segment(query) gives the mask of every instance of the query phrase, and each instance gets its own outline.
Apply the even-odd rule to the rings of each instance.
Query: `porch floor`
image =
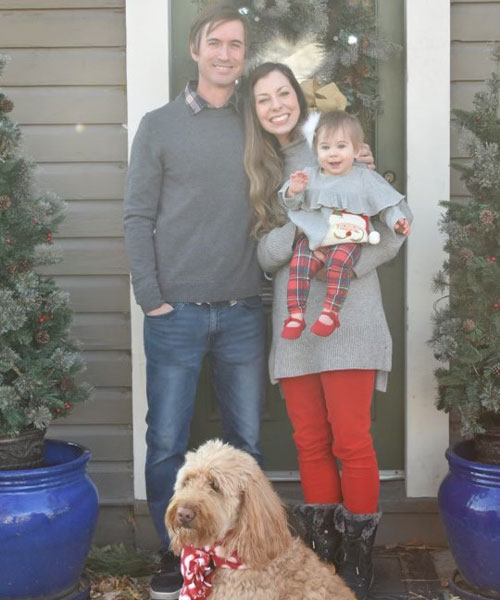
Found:
[[[375,580],[370,596],[370,600],[446,600],[450,597],[447,590],[448,581],[454,571],[454,564],[449,551],[442,549],[437,550],[423,547],[414,547],[403,546],[394,548],[376,547],[374,555]]]
[[[447,581],[453,570],[453,562],[448,551],[399,546],[392,549],[377,547],[374,554],[375,572],[375,581],[368,600],[461,600],[451,596],[446,589]],[[140,600],[149,600],[149,577],[138,578],[101,576],[93,574],[91,578],[92,582],[92,592],[91,597],[95,600],[105,600],[110,597],[119,600],[129,600],[133,598]]]

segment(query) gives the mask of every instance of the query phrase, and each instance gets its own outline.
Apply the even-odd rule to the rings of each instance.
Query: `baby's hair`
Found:
[[[325,129],[327,133],[333,133],[341,129],[346,131],[350,136],[355,150],[359,150],[364,141],[364,133],[360,122],[355,115],[338,110],[323,113],[318,121],[315,131],[313,148],[317,154],[318,133],[321,129]]]

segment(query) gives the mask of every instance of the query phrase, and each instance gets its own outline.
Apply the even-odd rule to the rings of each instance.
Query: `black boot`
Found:
[[[339,550],[341,542],[341,536],[335,527],[334,519],[338,504],[300,504],[292,506],[289,512],[291,516],[290,520],[292,527],[296,530],[299,536],[309,547],[313,549],[322,560],[333,563],[335,557]]]
[[[374,575],[372,557],[372,553],[377,527],[382,513],[366,514],[355,514],[350,512],[343,506],[339,506],[335,515],[335,526],[342,536],[341,548],[336,560],[337,572],[356,595],[358,600],[367,600],[369,590],[373,582]]]

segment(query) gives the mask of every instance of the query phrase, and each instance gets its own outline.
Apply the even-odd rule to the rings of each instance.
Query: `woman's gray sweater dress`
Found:
[[[258,259],[263,270],[273,275],[273,308],[272,312],[273,334],[269,362],[271,380],[275,382],[281,378],[334,370],[357,369],[377,369],[376,389],[386,391],[388,373],[391,369],[392,353],[392,342],[382,305],[381,293],[376,268],[395,257],[406,238],[393,232],[383,224],[374,219],[373,225],[380,232],[381,240],[377,246],[363,245],[360,258],[355,267],[355,273],[344,305],[340,313],[340,327],[327,337],[320,337],[310,333],[309,329],[322,310],[326,292],[326,282],[313,278],[305,316],[307,327],[299,339],[291,340],[281,338],[280,334],[284,320],[287,316],[286,295],[290,261],[292,256],[296,227],[290,222],[265,234],[260,240],[258,246]],[[284,180],[294,171],[316,165],[316,160],[305,140],[301,139],[283,148],[285,157]],[[400,206],[410,222],[412,217],[409,207],[403,199]]]

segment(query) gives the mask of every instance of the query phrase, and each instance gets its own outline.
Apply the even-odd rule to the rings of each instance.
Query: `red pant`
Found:
[[[280,383],[286,400],[287,411],[294,430],[294,439],[298,454],[299,467],[305,503],[331,503],[342,502],[349,511],[359,514],[376,513],[379,494],[379,472],[370,432],[371,418],[370,410],[375,378],[375,370],[341,370],[281,379]],[[342,475],[339,474],[336,457],[342,462]]]

